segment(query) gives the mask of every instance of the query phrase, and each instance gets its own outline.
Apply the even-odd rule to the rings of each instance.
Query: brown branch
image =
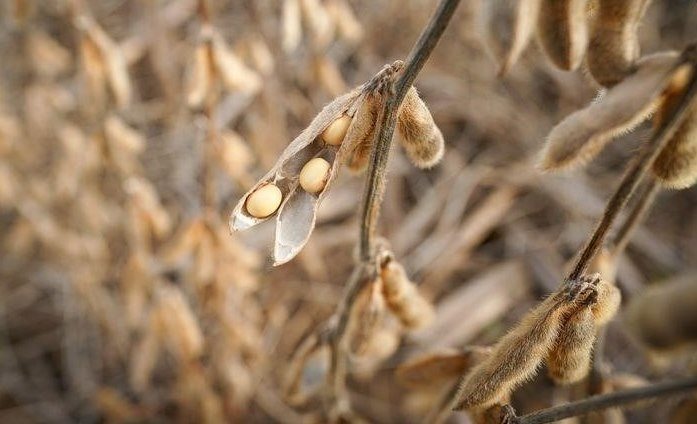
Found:
[[[554,422],[565,418],[588,414],[592,412],[625,405],[644,400],[690,392],[697,389],[697,376],[673,381],[657,383],[649,386],[625,390],[607,394],[593,396],[582,400],[561,405],[518,417],[508,417],[511,423],[518,424],[541,424]]]
[[[654,132],[651,138],[638,155],[629,165],[619,185],[607,204],[602,217],[584,248],[580,254],[572,271],[567,277],[567,281],[575,281],[585,272],[590,262],[601,248],[609,230],[632,194],[660,152],[666,145],[682,122],[697,91],[697,73],[693,73],[681,97],[667,119],[661,122]],[[682,55],[682,59],[677,66],[687,63],[697,64],[697,45],[693,44],[687,47]]]
[[[345,337],[351,310],[359,292],[376,268],[376,242],[375,231],[385,187],[385,179],[390,150],[399,108],[408,90],[423,67],[449,23],[460,0],[441,0],[436,10],[411,51],[397,81],[387,81],[387,96],[378,120],[378,127],[372,148],[361,208],[358,253],[359,260],[350,279],[335,316],[337,320],[332,339],[331,360],[329,375],[334,406],[339,414],[350,413],[350,407],[345,388],[348,360],[348,348]]]
[[[437,8],[426,27],[413,47],[406,61],[400,77],[389,91],[389,96],[383,108],[381,119],[371,154],[361,210],[359,257],[361,261],[370,261],[374,252],[374,234],[384,190],[386,169],[397,117],[397,112],[407,92],[429,57],[450,21],[454,12],[459,4],[460,0],[441,0]]]
[[[630,212],[618,230],[614,237],[612,249],[612,255],[615,257],[619,256],[625,249],[633,233],[644,219],[651,207],[656,196],[659,191],[660,187],[655,178],[649,178],[643,190],[638,197]]]

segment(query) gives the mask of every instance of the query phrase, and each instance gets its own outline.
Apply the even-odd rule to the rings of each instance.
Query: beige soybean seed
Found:
[[[246,202],[246,208],[248,213],[254,217],[259,218],[265,218],[276,212],[280,205],[282,200],[282,194],[280,190],[276,185],[270,183],[261,187],[249,195]]]
[[[330,170],[330,166],[329,162],[322,158],[314,158],[307,162],[302,169],[299,176],[299,182],[301,187],[307,192],[315,194],[323,190],[326,184]]]
[[[346,115],[342,115],[328,126],[321,135],[321,139],[327,144],[335,146],[341,145],[342,142],[345,137],[351,121],[350,117]]]

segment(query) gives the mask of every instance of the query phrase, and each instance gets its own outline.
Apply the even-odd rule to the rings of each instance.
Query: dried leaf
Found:
[[[517,61],[529,42],[538,19],[540,4],[540,0],[497,0],[484,2],[484,14],[487,46],[498,63],[500,76],[506,74]]]
[[[660,103],[660,97],[668,76],[677,63],[678,56],[672,52],[657,54],[645,57],[638,62],[636,72],[612,88],[586,108],[575,112],[568,116],[551,131],[547,139],[539,167],[545,170],[566,169],[585,164],[596,156],[611,139],[630,130],[654,112]]]
[[[450,380],[465,374],[470,368],[478,363],[486,357],[492,350],[488,347],[473,346],[465,348],[463,351],[453,351],[451,350],[431,353],[415,358],[400,365],[395,371],[398,381],[405,386],[415,388],[426,388],[445,384]]]

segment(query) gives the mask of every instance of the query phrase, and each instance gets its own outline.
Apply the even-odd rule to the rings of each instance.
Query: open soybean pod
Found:
[[[610,140],[632,129],[654,112],[661,103],[661,97],[669,77],[679,62],[679,56],[672,51],[648,56],[637,61],[637,71],[609,90],[587,107],[569,115],[553,129],[548,136],[539,167],[545,170],[557,170],[573,168],[580,165],[584,165],[596,156]]]
[[[588,0],[541,0],[537,31],[538,41],[551,61],[559,68],[565,70],[574,70],[578,68],[584,57],[588,43]]]
[[[640,50],[637,31],[638,26],[651,0],[597,0],[598,4],[597,15],[591,24],[591,38],[588,50],[587,59],[588,69],[595,80],[600,84],[606,87],[614,86],[632,72],[636,61],[640,56]]]
[[[244,230],[275,216],[277,221],[275,246],[273,254],[275,266],[293,259],[306,243],[315,225],[316,213],[320,203],[326,195],[342,161],[352,147],[358,134],[364,130],[354,117],[361,106],[372,95],[363,85],[336,99],[322,109],[307,128],[286,148],[272,169],[250,190],[241,199],[233,210],[230,220],[231,231]],[[328,164],[322,183],[316,184],[308,180],[318,176],[317,170]]]
[[[540,5],[540,0],[489,0],[484,2],[484,20],[486,44],[499,65],[499,74],[504,75],[513,66],[527,46],[537,22]]]

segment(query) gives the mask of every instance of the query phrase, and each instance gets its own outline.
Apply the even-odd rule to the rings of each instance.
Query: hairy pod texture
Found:
[[[562,326],[555,344],[546,357],[549,376],[558,384],[569,384],[579,381],[587,375],[590,368],[593,347],[597,336],[597,329],[607,323],[617,312],[621,299],[620,290],[612,284],[600,279],[598,273],[584,278],[587,282],[595,287],[596,297],[584,307],[568,317]]]
[[[513,389],[534,375],[543,359],[554,346],[566,318],[584,308],[597,299],[597,291],[595,285],[590,281],[584,279],[572,286],[566,285],[543,301],[526,315],[515,327],[494,346],[489,357],[473,369],[461,379],[458,393],[456,409],[482,410],[492,406],[506,398]]]
[[[697,105],[693,104],[687,112],[686,116],[666,146],[655,160],[652,170],[654,175],[663,187],[674,189],[683,189],[692,186],[697,180]],[[664,95],[664,101],[655,117],[655,124],[660,125],[671,116],[687,84],[695,71],[693,66],[685,64],[676,70]]]
[[[636,61],[640,56],[637,29],[650,0],[598,0],[598,8],[597,15],[591,26],[591,37],[587,57],[588,69],[595,80],[602,86],[611,87],[619,82],[632,72]]]
[[[584,165],[598,155],[607,144],[614,138],[629,131],[644,120],[659,107],[662,101],[662,93],[668,79],[677,63],[678,57],[674,52],[646,56],[637,62],[637,71],[610,89],[586,108],[577,111],[568,116],[553,129],[548,136],[539,166],[545,170],[555,170],[568,169]]]
[[[419,292],[415,284],[410,281],[403,266],[394,260],[390,260],[382,267],[381,276],[384,284],[383,288],[383,292],[387,306],[405,327],[412,328],[422,327],[430,322],[434,314],[433,306]]]
[[[381,317],[385,309],[385,301],[382,293],[383,287],[382,279],[378,278],[368,284],[359,295],[359,299],[355,303],[350,321],[351,328],[349,329],[350,337],[351,351],[359,355],[365,354],[371,337],[377,328]]]
[[[427,106],[419,96],[415,87],[410,87],[398,112],[397,129],[400,135],[400,142],[411,162],[418,168],[429,168],[435,165],[442,159],[444,152],[444,141],[442,133],[435,123]]]
[[[593,346],[597,335],[596,328],[590,308],[585,308],[573,315],[564,323],[564,327],[560,332],[554,347],[547,356],[546,361],[550,377],[558,384],[569,384],[580,380],[586,376],[590,365]]]
[[[376,121],[378,117],[381,103],[381,98],[379,94],[375,93],[367,93],[361,104],[357,109],[352,122],[352,139],[345,141],[349,145],[345,161],[347,166],[351,171],[358,172],[365,170],[369,160],[372,146],[374,141]]]
[[[588,44],[589,37],[588,20],[588,0],[541,0],[537,31],[537,37],[546,54],[557,67],[564,70],[574,70],[579,67],[584,57]]]

